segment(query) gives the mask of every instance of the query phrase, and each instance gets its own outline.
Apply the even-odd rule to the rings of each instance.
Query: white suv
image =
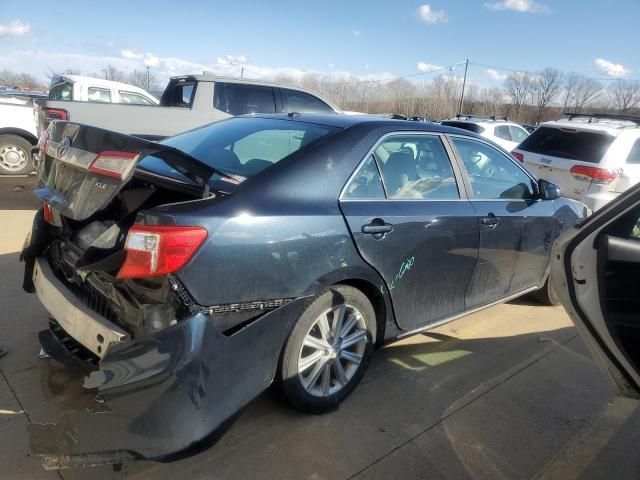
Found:
[[[634,117],[598,114],[587,115],[577,114],[568,114],[566,119],[544,123],[525,140],[511,155],[525,163],[527,167],[539,177],[557,184],[565,196],[581,201],[594,211],[600,208],[640,180],[640,117]]]
[[[521,126],[513,122],[509,122],[507,117],[503,117],[495,116],[487,117],[467,115],[457,115],[456,118],[442,121],[441,124],[468,130],[478,134],[494,142],[510,152],[528,137],[529,133]]]

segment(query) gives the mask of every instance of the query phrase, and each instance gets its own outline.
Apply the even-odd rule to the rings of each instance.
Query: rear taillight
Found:
[[[614,170],[605,169],[597,167],[579,165],[575,165],[570,170],[571,174],[577,179],[594,183],[606,184],[610,183],[618,177],[618,172]]]
[[[122,180],[126,178],[133,167],[134,167],[139,156],[139,153],[116,151],[103,151],[93,160],[88,169],[88,172]]]
[[[521,162],[524,162],[524,155],[520,153],[516,152],[511,152],[511,156],[517,160]]]
[[[117,275],[117,279],[126,279],[150,277],[173,273],[185,265],[207,237],[207,230],[201,227],[181,226],[157,226],[135,225],[129,230],[125,245],[126,259]]]
[[[48,223],[52,225],[54,224],[53,210],[51,206],[48,203],[44,202],[43,207],[43,214],[44,220]]]
[[[69,116],[67,110],[44,107],[43,110],[44,117],[49,121],[54,120],[62,120],[64,121],[69,120]]]

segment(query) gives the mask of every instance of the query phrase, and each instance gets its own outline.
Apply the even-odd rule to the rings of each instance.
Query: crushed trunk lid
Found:
[[[41,141],[42,157],[38,165],[36,195],[62,215],[73,220],[81,221],[86,219],[109,204],[120,190],[130,181],[139,162],[145,157],[152,156],[160,159],[186,177],[203,190],[203,196],[207,196],[209,192],[208,181],[214,173],[224,174],[175,148],[135,137],[90,126],[69,122],[52,122],[47,132],[48,136],[45,141]],[[120,162],[120,171],[111,171],[103,166],[115,165]],[[104,161],[99,166],[94,163],[102,155]]]

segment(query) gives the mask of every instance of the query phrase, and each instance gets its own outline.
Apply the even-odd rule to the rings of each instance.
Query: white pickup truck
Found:
[[[34,169],[30,150],[36,145],[38,136],[37,119],[33,106],[33,100],[40,98],[44,100],[48,98],[80,103],[85,105],[98,103],[120,103],[132,105],[157,105],[160,101],[144,90],[128,84],[90,77],[71,75],[54,75],[48,94],[38,92],[18,91],[2,91],[0,95],[0,175],[15,174],[28,174]]]

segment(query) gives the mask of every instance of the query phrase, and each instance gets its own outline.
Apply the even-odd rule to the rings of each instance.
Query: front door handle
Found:
[[[382,219],[376,218],[371,223],[363,225],[361,229],[362,233],[366,234],[370,234],[376,237],[382,237],[385,233],[389,233],[393,231],[393,225],[385,222]]]
[[[481,223],[484,225],[488,226],[490,229],[494,229],[501,223],[500,219],[496,217],[494,213],[489,213],[487,217],[481,219]]]

